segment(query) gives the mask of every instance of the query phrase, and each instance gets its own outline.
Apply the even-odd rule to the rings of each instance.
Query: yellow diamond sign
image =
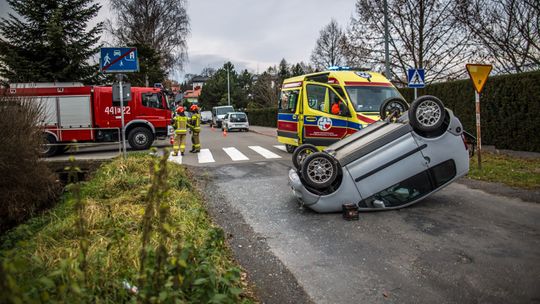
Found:
[[[466,67],[470,77],[473,83],[473,85],[477,93],[480,94],[483,88],[492,69],[492,65],[476,64],[467,64]]]

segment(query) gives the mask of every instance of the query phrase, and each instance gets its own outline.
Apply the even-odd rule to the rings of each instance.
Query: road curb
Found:
[[[259,131],[255,130],[252,128],[250,128],[250,132],[252,132],[262,135],[271,137],[275,137],[277,136],[277,132],[275,135],[273,135]]]
[[[473,189],[481,190],[485,192],[490,194],[502,196],[510,198],[518,198],[525,202],[537,203],[540,204],[540,189],[532,189],[530,190],[512,187],[501,183],[494,182],[490,182],[479,180],[472,179],[467,177],[457,179],[457,183],[461,184]]]

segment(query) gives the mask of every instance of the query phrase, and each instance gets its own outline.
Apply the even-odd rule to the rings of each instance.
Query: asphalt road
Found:
[[[274,137],[251,133],[230,133],[226,136],[205,126],[201,137],[203,149],[208,149],[214,161],[201,163],[198,155],[187,153],[181,162],[188,165],[197,177],[207,196],[210,213],[225,230],[236,258],[248,272],[249,279],[256,285],[258,296],[265,303],[540,303],[540,205],[511,197],[491,194],[470,188],[459,181],[413,206],[396,211],[361,213],[359,221],[348,222],[342,219],[340,214],[318,214],[298,206],[287,184],[287,172],[291,166],[290,155],[280,150]],[[279,156],[271,159],[251,147],[261,147]],[[233,147],[246,158],[233,157],[222,149]],[[75,156],[90,157],[110,152],[82,152]]]

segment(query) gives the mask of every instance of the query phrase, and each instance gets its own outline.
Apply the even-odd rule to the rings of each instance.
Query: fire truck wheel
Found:
[[[128,141],[131,147],[135,150],[144,150],[149,148],[153,142],[153,136],[152,132],[148,129],[144,127],[136,127],[129,132],[128,137]]]
[[[48,133],[44,134],[44,144],[41,151],[42,156],[48,157],[53,156],[57,153],[59,146],[55,145],[57,142],[54,136]]]

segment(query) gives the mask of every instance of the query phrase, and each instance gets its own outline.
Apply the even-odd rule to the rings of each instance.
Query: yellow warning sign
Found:
[[[466,67],[469,75],[473,83],[473,85],[478,94],[480,94],[483,89],[483,88],[492,69],[492,65],[476,64],[467,64]]]

